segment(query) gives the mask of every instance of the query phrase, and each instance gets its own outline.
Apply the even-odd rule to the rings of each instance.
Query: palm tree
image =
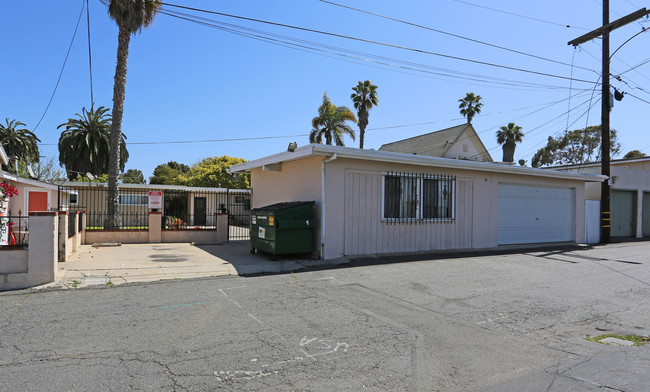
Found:
[[[6,125],[0,124],[0,144],[4,147],[5,151],[10,158],[15,157],[19,160],[27,162],[39,162],[39,151],[37,143],[41,141],[39,140],[34,133],[24,128],[25,124],[21,122],[7,118]]]
[[[496,133],[497,139],[498,144],[502,145],[503,153],[503,162],[514,162],[514,152],[516,147],[516,143],[522,142],[522,137],[523,139],[525,133],[521,132],[522,127],[515,125],[515,123],[510,123],[506,126],[502,126]]]
[[[60,124],[57,128],[66,127],[59,139],[59,163],[65,166],[69,180],[73,180],[80,174],[90,173],[97,176],[104,174],[108,172],[111,128],[111,117],[108,113],[109,109],[101,106],[96,110],[82,108],[82,114],[76,113],[77,118],[69,118],[66,123]],[[120,144],[120,170],[123,170],[129,156],[125,141],[126,137],[122,133]]]
[[[338,106],[334,105],[325,92],[323,98],[323,102],[318,111],[318,115],[312,119],[312,124],[313,128],[309,136],[309,143],[321,143],[324,135],[327,144],[331,146],[333,139],[337,146],[344,146],[343,136],[347,133],[354,141],[356,136],[355,132],[350,126],[346,124],[346,121],[352,121],[356,123],[357,120],[353,112],[347,106]]]
[[[470,124],[472,119],[476,114],[480,114],[483,103],[481,102],[482,98],[480,95],[476,95],[472,92],[467,93],[465,98],[459,99],[460,104],[459,106],[460,112],[463,116],[467,118],[467,123]]]
[[[161,6],[160,0],[102,0],[108,7],[108,13],[118,26],[119,30],[118,35],[117,61],[114,82],[112,120],[108,173],[109,177],[107,197],[107,206],[108,220],[105,225],[108,229],[120,226],[120,219],[118,196],[118,177],[120,165],[120,144],[126,79],[129,44],[131,35],[150,25]]]
[[[372,84],[369,80],[362,81],[364,82],[359,81],[357,86],[353,87],[354,92],[351,97],[358,115],[358,123],[360,131],[360,148],[363,149],[364,143],[365,129],[368,123],[369,112],[372,107],[378,105],[377,86]]]

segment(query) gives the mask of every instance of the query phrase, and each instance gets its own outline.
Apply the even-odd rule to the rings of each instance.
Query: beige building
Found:
[[[488,162],[492,162],[493,160],[472,125],[468,123],[465,123],[460,125],[386,144],[382,145],[379,149],[380,151],[395,152],[446,158],[470,160]]]
[[[610,164],[610,183],[611,237],[650,237],[650,157],[643,158],[612,160]],[[571,165],[551,168],[551,169],[577,173],[599,174],[601,170],[601,162],[579,165]],[[601,185],[593,183],[586,186],[586,199],[596,201],[595,206],[601,199]],[[595,208],[596,214],[593,224],[597,227],[599,223],[599,208]]]
[[[24,178],[11,173],[0,170],[0,180],[14,186],[19,193],[10,199],[8,205],[8,209],[14,215],[18,215],[19,211],[22,215],[26,215],[30,212],[45,211],[56,211],[58,204],[58,189],[57,185],[51,184],[36,180]]]
[[[602,181],[604,176],[562,172],[463,159],[453,159],[409,153],[369,150],[313,144],[297,148],[294,152],[285,152],[231,167],[230,172],[250,172],[253,191],[253,208],[261,207],[279,202],[298,201],[316,201],[315,214],[318,221],[313,252],[325,260],[346,256],[421,252],[441,250],[494,248],[500,245],[555,242],[585,243],[585,183]]]

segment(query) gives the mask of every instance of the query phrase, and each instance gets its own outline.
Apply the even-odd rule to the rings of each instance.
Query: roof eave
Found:
[[[491,162],[480,162],[400,153],[332,146],[316,144],[311,144],[292,152],[285,152],[256,160],[233,166],[228,170],[232,173],[246,171],[264,166],[318,155],[329,156],[336,154],[338,158],[360,159],[365,160],[425,166],[433,166],[453,169],[482,171],[487,172],[497,172],[511,174],[584,181],[591,182],[603,182],[608,177],[600,175],[577,173],[571,173],[560,171],[505,165]]]

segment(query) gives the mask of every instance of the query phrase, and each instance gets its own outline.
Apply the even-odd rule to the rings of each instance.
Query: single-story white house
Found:
[[[650,237],[650,156],[641,158],[612,160],[610,164],[610,185],[611,237],[634,237],[639,238]],[[601,172],[601,162],[576,165],[557,166],[550,169],[577,173],[597,174]],[[585,199],[596,201],[601,201],[601,185],[593,183],[586,185]]]
[[[233,166],[231,172],[250,172],[253,191],[253,209],[279,202],[300,201],[315,201],[315,218],[319,221],[315,231],[314,252],[322,259],[332,259],[346,256],[436,251],[440,250],[494,248],[501,245],[558,242],[585,243],[585,183],[603,181],[606,177],[599,175],[553,171],[490,162],[487,155],[480,161],[447,158],[409,153],[370,150],[315,144]]]

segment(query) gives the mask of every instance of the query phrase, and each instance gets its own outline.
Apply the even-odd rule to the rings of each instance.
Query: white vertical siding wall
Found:
[[[473,181],[456,179],[455,208],[455,220],[451,222],[438,222],[388,223],[381,220],[383,196],[382,191],[382,174],[378,172],[347,171],[345,182],[345,222],[344,226],[345,236],[345,255],[381,254],[451,249],[463,249],[472,248],[473,216]]]

